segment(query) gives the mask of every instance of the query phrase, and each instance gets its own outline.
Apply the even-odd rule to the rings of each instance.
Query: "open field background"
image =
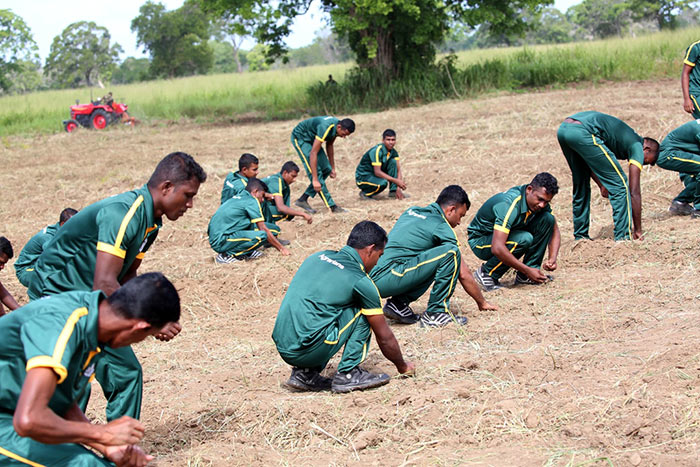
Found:
[[[353,88],[343,88],[327,95],[307,91],[310,86],[326,81],[329,73],[342,84],[350,63],[237,74],[225,74],[146,82],[91,90],[87,88],[40,92],[24,95],[0,97],[0,137],[17,134],[55,133],[63,131],[62,121],[69,118],[69,108],[78,98],[83,104],[100,97],[110,89],[117,101],[127,103],[131,114],[151,125],[166,126],[176,123],[214,123],[227,125],[236,122],[255,122],[294,118],[303,113],[355,113],[423,103],[449,98],[475,96],[494,91],[536,88],[545,86],[562,87],[574,82],[625,81],[676,77],[680,73],[684,51],[700,35],[700,28],[683,29],[640,36],[567,44],[472,50],[458,53],[455,68],[448,76],[443,66],[431,77],[421,76],[383,86],[371,85],[359,92]]]
[[[591,242],[572,242],[570,174],[554,137],[561,119],[578,110],[595,109],[617,115],[643,134],[659,138],[685,121],[678,79],[630,83],[615,83],[523,94],[505,94],[356,116],[357,133],[335,145],[339,178],[329,184],[335,198],[352,212],[341,216],[320,212],[310,227],[298,221],[282,224],[283,237],[292,241],[292,256],[284,258],[271,249],[259,261],[216,266],[206,238],[207,221],[218,206],[222,180],[244,150],[261,157],[261,175],[272,173],[293,156],[288,136],[296,120],[223,127],[194,126],[118,128],[107,131],[4,139],[0,154],[3,164],[0,234],[10,238],[18,252],[31,235],[56,218],[63,207],[80,208],[101,198],[142,185],[164,154],[179,149],[193,154],[209,173],[192,210],[174,225],[166,221],[158,240],[144,260],[143,269],[164,271],[181,291],[184,332],[169,344],[152,340],[135,347],[146,373],[143,418],[147,431],[143,444],[160,466],[257,465],[698,465],[700,348],[698,297],[698,221],[668,216],[667,207],[681,186],[675,173],[647,167],[642,178],[644,242],[613,243],[610,207],[593,191]],[[278,356],[270,336],[281,297],[298,266],[314,250],[342,247],[352,225],[369,218],[389,229],[404,208],[433,202],[441,188],[455,182],[465,187],[474,205],[456,231],[466,246],[466,226],[478,207],[492,194],[529,181],[539,171],[549,171],[559,179],[561,188],[552,205],[564,237],[555,281],[542,287],[510,287],[487,296],[500,310],[481,314],[463,290],[456,290],[452,309],[470,318],[468,327],[427,330],[412,326],[392,326],[405,354],[418,365],[417,375],[371,391],[346,395],[292,393],[283,386],[290,369]],[[377,142],[386,127],[395,128],[411,200],[360,202],[352,177],[361,153]],[[367,368],[397,374],[374,345],[365,364]],[[24,303],[27,299],[10,266],[0,274],[0,280]],[[98,420],[105,412],[97,396],[89,413]],[[465,245],[462,254],[472,269],[480,264]],[[292,186],[293,197],[301,192],[303,181]],[[413,309],[422,313],[426,301],[421,299]]]

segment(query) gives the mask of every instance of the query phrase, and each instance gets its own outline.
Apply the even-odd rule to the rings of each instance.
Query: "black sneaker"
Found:
[[[492,277],[485,272],[482,264],[474,273],[474,277],[477,282],[485,292],[488,292],[502,288],[502,287],[497,279]]]
[[[336,205],[330,207],[332,213],[347,213],[348,211],[348,210],[340,206]]]
[[[332,380],[329,378],[321,376],[319,371],[313,369],[297,368],[292,368],[292,373],[289,379],[285,384],[291,388],[300,391],[312,391],[317,392],[331,389]]]
[[[419,315],[415,314],[408,305],[401,306],[389,299],[388,299],[383,309],[384,316],[401,324],[414,324],[420,319]]]
[[[219,264],[228,264],[235,263],[241,261],[241,260],[234,256],[223,253],[219,253],[215,258],[215,262]]]
[[[279,243],[283,246],[287,246],[290,245],[291,242],[288,240],[284,239],[280,239],[278,238]]]
[[[421,327],[442,327],[452,323],[462,326],[466,325],[468,321],[466,317],[454,315],[446,312],[431,312],[425,311],[420,318],[420,323]]]
[[[516,274],[514,285],[541,285],[554,279],[553,275],[546,275],[547,279],[545,282],[539,283],[532,280],[524,274],[518,271]]]
[[[306,200],[297,199],[294,203],[297,207],[304,209],[307,213],[314,214],[318,211],[312,208]]]
[[[361,390],[373,388],[387,384],[390,379],[389,375],[381,373],[375,374],[363,369],[358,366],[346,373],[337,372],[332,381],[331,391],[335,393],[345,393],[357,390]]]
[[[690,212],[690,217],[695,219],[696,218],[700,218],[700,210],[696,209],[693,209],[691,213]]]
[[[365,201],[367,200],[371,200],[376,201],[377,199],[371,196],[369,196],[362,191],[359,192],[359,197],[360,199]]]
[[[694,210],[693,206],[689,203],[674,200],[669,207],[669,212],[675,215],[688,215],[692,214]]]

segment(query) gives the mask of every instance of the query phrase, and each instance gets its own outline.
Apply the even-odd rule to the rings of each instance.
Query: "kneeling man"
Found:
[[[352,229],[346,245],[338,251],[322,251],[312,255],[304,261],[292,280],[279,310],[272,336],[282,359],[293,367],[291,376],[286,384],[294,389],[306,391],[330,390],[341,393],[377,387],[389,382],[389,375],[371,373],[359,366],[367,356],[372,330],[384,356],[390,360],[401,374],[411,374],[415,370],[412,363],[404,361],[398,342],[387,324],[382,312],[379,292],[367,273],[373,268],[382,254],[387,240],[386,233],[377,223],[362,221]],[[344,346],[343,354],[333,380],[320,374],[331,358]]]
[[[558,253],[560,246],[560,233],[555,219],[551,212],[550,201],[558,192],[557,180],[549,173],[539,173],[528,185],[517,186],[489,198],[478,211],[468,228],[468,242],[475,255],[486,262],[475,272],[475,278],[486,292],[501,288],[499,280],[510,267],[517,270],[515,285],[533,285],[545,283],[553,277],[544,274],[540,269],[546,249],[550,250],[548,260],[541,266],[547,271],[556,270]],[[524,255],[522,262],[517,259]]]

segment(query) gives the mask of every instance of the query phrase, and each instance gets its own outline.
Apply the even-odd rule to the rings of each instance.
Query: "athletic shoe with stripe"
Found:
[[[452,323],[462,326],[466,325],[468,321],[467,317],[453,315],[453,314],[445,312],[431,312],[425,311],[420,318],[420,325],[423,327],[442,327]]]
[[[229,264],[234,263],[242,261],[241,260],[234,256],[222,253],[219,253],[215,258],[215,262],[219,264]]]
[[[669,212],[675,215],[690,215],[694,211],[694,207],[689,203],[674,200],[669,207]]]
[[[492,277],[485,272],[483,265],[474,272],[474,277],[477,282],[485,292],[488,292],[502,288],[502,287],[497,279]]]
[[[346,393],[351,391],[368,389],[384,385],[388,383],[390,378],[387,374],[379,373],[372,373],[357,366],[347,373],[337,372],[332,381],[331,391],[335,393]]]
[[[388,299],[383,309],[384,316],[401,324],[414,324],[420,319],[419,315],[415,314],[410,307],[411,306],[398,304],[390,299]]]
[[[554,279],[554,277],[550,275],[546,275],[547,279],[545,282],[539,283],[532,280],[524,274],[518,271],[516,274],[515,285],[541,285]]]
[[[263,252],[259,250],[253,250],[253,251],[246,255],[242,257],[243,259],[247,260],[251,260],[259,258],[263,256]]]
[[[311,214],[315,214],[317,211],[309,205],[308,201],[299,199],[298,199],[293,203],[298,207],[299,207],[303,209],[307,212]]]
[[[332,382],[331,378],[321,376],[320,372],[314,369],[298,368],[292,368],[292,373],[289,379],[285,384],[289,387],[298,391],[312,391],[316,392],[331,389]]]

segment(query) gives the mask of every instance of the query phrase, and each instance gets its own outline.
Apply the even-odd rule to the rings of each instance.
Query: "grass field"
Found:
[[[310,85],[326,80],[329,73],[340,83],[351,64],[342,64],[239,74],[211,75],[110,87],[116,99],[126,101],[133,115],[151,125],[169,124],[173,122],[224,123],[295,118],[306,114],[332,112],[339,109],[348,112],[412,104],[448,97],[476,96],[490,91],[549,86],[562,86],[572,82],[610,80],[635,80],[679,76],[684,49],[700,35],[700,27],[659,33],[639,37],[559,45],[476,50],[458,53],[458,68],[462,71],[455,77],[456,95],[449,87],[446,92],[430,93],[420,89],[400,89],[395,98],[390,94],[381,99],[376,96],[366,96],[369,101],[347,99],[337,105],[338,109],[329,108],[309,98],[306,90]],[[0,137],[14,134],[53,133],[62,131],[61,121],[68,118],[69,107],[77,99],[84,103],[90,100],[90,89],[39,92],[20,96],[7,96],[0,98]],[[94,98],[100,97],[107,90],[93,89]],[[397,89],[389,89],[386,93],[396,93]]]
[[[647,166],[642,175],[644,242],[613,242],[609,202],[592,191],[592,242],[573,242],[570,173],[556,141],[556,130],[563,118],[579,110],[596,109],[621,117],[640,133],[658,138],[690,119],[683,111],[678,79],[603,83],[525,93],[506,93],[351,116],[358,123],[355,134],[335,144],[338,178],[328,182],[333,197],[351,212],[338,217],[321,209],[310,226],[298,221],[282,223],[282,237],[291,241],[289,258],[269,248],[259,261],[217,266],[206,235],[208,221],[217,208],[224,177],[242,152],[253,152],[261,159],[261,174],[268,176],[294,155],[288,139],[296,120],[214,126],[188,124],[115,129],[111,131],[6,138],[0,152],[4,167],[0,234],[10,238],[17,253],[34,232],[53,222],[64,207],[80,208],[105,197],[141,186],[164,154],[178,149],[192,154],[209,173],[191,209],[175,223],[167,222],[143,261],[142,271],[163,271],[175,284],[181,296],[183,333],[168,344],[150,340],[134,347],[144,368],[143,447],[157,458],[155,466],[304,465],[378,465],[695,466],[700,464],[700,372],[698,220],[670,216],[666,208],[681,186],[677,174]],[[466,264],[473,269],[481,264],[466,245],[466,227],[478,208],[494,193],[525,183],[542,170],[557,176],[561,188],[551,204],[563,237],[554,281],[541,287],[514,287],[512,273],[502,279],[506,287],[487,296],[500,310],[481,313],[460,287],[451,300],[452,311],[470,318],[466,328],[429,329],[391,325],[405,355],[417,365],[416,378],[402,379],[372,341],[364,367],[392,375],[392,382],[379,389],[346,395],[291,393],[284,385],[290,370],[277,353],[270,336],[283,295],[298,266],[311,252],[342,247],[353,224],[369,218],[389,230],[404,209],[433,202],[442,187],[456,182],[467,190],[473,206],[456,230]],[[411,200],[359,201],[352,174],[363,151],[375,144],[386,126],[394,127]],[[10,263],[0,274],[1,281],[23,304],[27,300]],[[96,384],[88,416],[101,421],[105,409]],[[303,176],[291,187],[294,198],[304,189]],[[425,296],[412,306],[419,314],[426,308]],[[326,374],[332,374],[339,357],[334,357]]]

